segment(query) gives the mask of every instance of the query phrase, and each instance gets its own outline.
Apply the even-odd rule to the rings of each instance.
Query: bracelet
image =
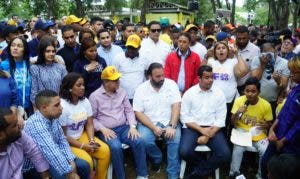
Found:
[[[80,149],[82,149],[84,145],[84,143],[82,143],[80,147]]]

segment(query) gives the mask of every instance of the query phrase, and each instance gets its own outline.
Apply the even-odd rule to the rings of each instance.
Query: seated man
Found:
[[[122,142],[130,146],[133,152],[137,173],[137,179],[146,179],[148,175],[147,170],[145,146],[143,141],[140,137],[140,135],[136,129],[136,120],[130,103],[125,91],[119,87],[119,79],[121,75],[114,66],[108,66],[102,71],[101,78],[103,85],[91,94],[89,98],[92,108],[94,120],[94,126],[96,134],[101,140],[107,143],[110,148],[111,154],[111,160],[117,179],[125,179],[124,158],[123,160]]]
[[[189,175],[191,176],[206,176],[224,164],[230,161],[230,151],[221,128],[225,126],[226,110],[226,99],[222,91],[216,88],[211,88],[213,83],[213,76],[212,67],[204,65],[198,69],[199,82],[200,83],[190,88],[183,96],[181,107],[181,113],[180,115],[181,121],[184,125],[182,132],[180,148],[180,154],[185,161],[193,167]],[[194,151],[198,145],[207,145],[211,150],[212,155],[207,159],[201,157],[198,152]]]
[[[42,178],[49,178],[48,170],[49,168],[48,162],[45,160],[41,152],[33,141],[31,137],[29,137],[26,133],[22,132],[20,127],[17,123],[17,115],[7,108],[0,108],[0,164],[1,168],[0,177],[1,179],[16,178],[22,178],[22,169],[24,158],[25,157],[29,158],[33,162],[36,169],[41,175]]]
[[[162,153],[155,143],[155,139],[159,137],[163,138],[167,145],[167,156],[168,160],[167,171],[169,179],[178,179],[180,168],[179,146],[181,131],[181,125],[178,125],[181,97],[177,84],[172,80],[164,78],[164,73],[163,66],[159,63],[152,63],[148,70],[149,80],[139,85],[135,92],[133,104],[133,108],[140,123],[138,126],[138,130],[145,142],[146,146],[146,151],[153,163],[153,169],[158,171],[162,161]]]
[[[50,171],[51,177],[56,179],[65,178],[79,178],[76,171],[76,165],[79,174],[81,178],[89,178],[89,174],[90,170],[89,164],[85,161],[74,156],[71,151],[62,129],[58,120],[62,113],[62,108],[60,104],[60,98],[56,92],[49,90],[44,90],[39,92],[35,99],[35,103],[38,110],[28,119],[25,126],[24,131],[32,137],[41,151],[43,155],[47,160],[50,166]],[[24,166],[24,170],[25,172],[33,168],[32,164],[26,160]]]
[[[270,121],[273,119],[271,106],[269,102],[258,96],[260,91],[260,82],[255,78],[251,77],[246,80],[245,85],[244,94],[246,95],[240,97],[235,100],[232,110],[232,120],[237,130],[242,132],[246,131],[250,131],[252,135],[252,144],[258,151],[260,159],[264,153],[269,143],[267,137],[266,132],[269,128],[271,126]],[[239,171],[243,156],[243,152],[247,150],[248,147],[234,144],[231,164],[229,176],[231,177],[235,177],[241,173]],[[260,169],[260,162],[259,165],[259,170],[258,168],[257,178],[261,178]]]

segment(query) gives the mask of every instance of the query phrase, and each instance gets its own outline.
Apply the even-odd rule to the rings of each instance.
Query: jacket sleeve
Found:
[[[197,56],[195,60],[194,74],[193,85],[195,85],[199,83],[198,72],[198,70],[201,64],[201,61],[198,55]]]
[[[170,62],[171,58],[171,54],[169,54],[166,59],[164,70],[164,73],[165,77],[171,79],[171,66]]]

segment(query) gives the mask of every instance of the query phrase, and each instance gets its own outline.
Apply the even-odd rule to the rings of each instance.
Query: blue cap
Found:
[[[217,33],[216,37],[218,42],[221,41],[222,41],[227,38],[230,38],[231,37],[229,33],[228,35],[226,32],[220,31],[222,32]]]
[[[51,21],[47,21],[45,24],[42,20],[38,20],[35,24],[34,29],[37,30],[46,30],[50,27],[54,26],[55,24],[55,23]]]

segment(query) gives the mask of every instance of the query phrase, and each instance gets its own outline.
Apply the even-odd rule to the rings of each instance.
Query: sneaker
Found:
[[[153,162],[151,170],[156,173],[159,173],[160,171],[161,163],[156,164],[154,163]]]

